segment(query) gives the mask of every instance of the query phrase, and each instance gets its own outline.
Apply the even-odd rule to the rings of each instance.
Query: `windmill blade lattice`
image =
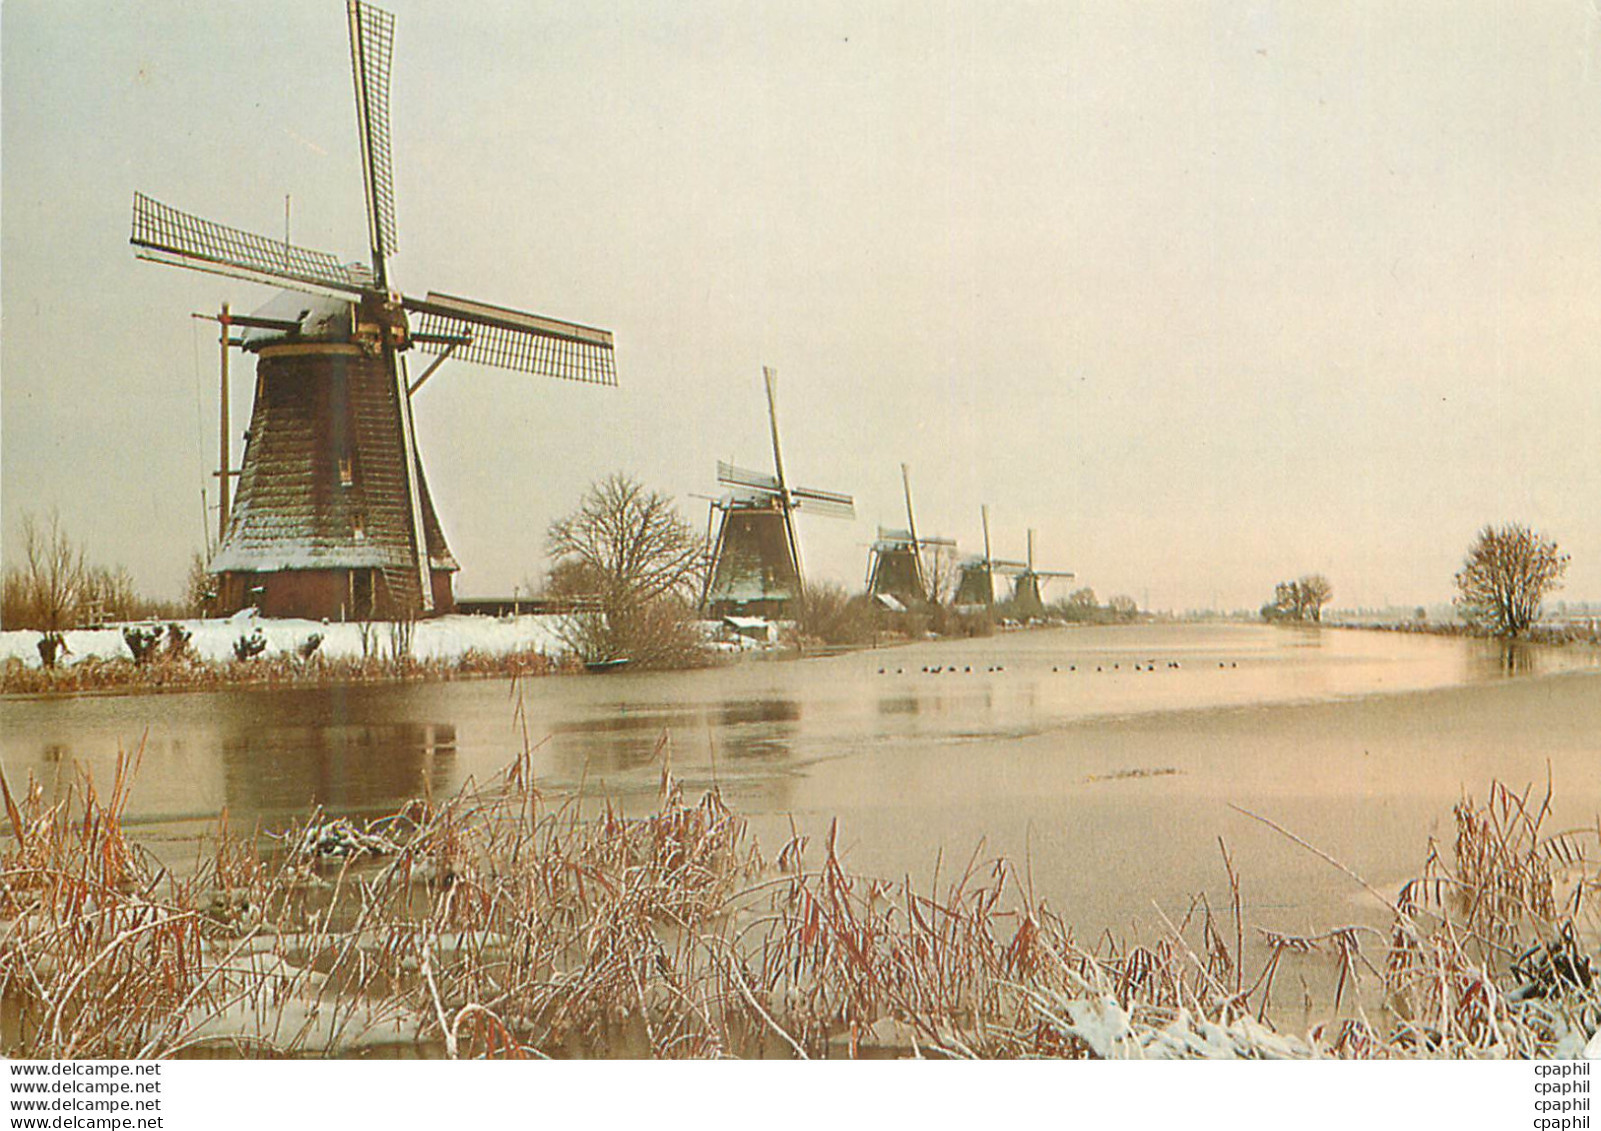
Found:
[[[397,250],[393,169],[389,104],[395,18],[392,14],[356,0],[349,0],[348,11],[359,137],[361,145],[374,269],[380,285],[386,281],[385,260]]]
[[[790,494],[796,506],[808,513],[829,517],[851,519],[855,517],[854,500],[852,496],[846,494],[818,489],[801,487],[793,489]]]
[[[725,485],[750,488],[777,493],[781,490],[778,479],[770,474],[749,469],[720,460],[717,465],[717,477],[719,482]]]
[[[372,288],[374,280],[368,269],[358,264],[344,264],[331,253],[300,247],[195,216],[135,192],[131,240],[140,258],[191,268],[265,284],[322,293],[333,291],[345,296],[360,295]]]
[[[413,339],[418,348],[437,355],[454,345],[453,359],[579,382],[616,386],[613,335],[608,331],[432,292],[424,299],[403,298],[402,306],[419,317]]]

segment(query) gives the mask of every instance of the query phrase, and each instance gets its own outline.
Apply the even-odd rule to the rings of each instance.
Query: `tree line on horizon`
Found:
[[[1526,634],[1537,623],[1545,597],[1559,589],[1570,560],[1554,540],[1519,523],[1482,526],[1467,551],[1462,568],[1454,575],[1455,607],[1467,626],[1496,636],[1517,637]],[[1333,591],[1330,581],[1321,574],[1308,574],[1294,581],[1279,582],[1272,600],[1261,607],[1260,617],[1267,622],[1318,623]]]
[[[127,567],[92,563],[85,545],[73,539],[63,526],[58,512],[52,511],[45,521],[30,512],[22,516],[21,554],[9,555],[0,579],[0,627],[7,630],[28,629],[54,633],[98,623],[180,618],[204,613],[196,598],[196,588],[208,582],[199,554],[192,563],[185,596],[177,601],[152,598],[139,592]]]
[[[698,648],[692,621],[712,562],[704,540],[682,516],[669,496],[649,490],[633,478],[617,473],[592,485],[575,512],[551,525],[548,535],[551,591],[566,595],[582,592],[600,597],[600,609],[577,622],[571,644],[580,655],[605,659],[641,654],[647,662],[679,663]],[[1519,524],[1482,527],[1454,578],[1456,607],[1469,626],[1494,635],[1520,636],[1535,625],[1544,596],[1559,588],[1569,560],[1554,541]],[[800,633],[831,643],[866,642],[884,627],[886,613],[861,594],[852,595],[835,582],[808,585],[796,617]],[[1262,607],[1260,616],[1271,622],[1318,623],[1335,590],[1326,575],[1311,573],[1276,585],[1273,600]],[[1101,606],[1092,589],[1084,586],[1046,608],[1049,617],[1075,623],[1112,623],[1134,621],[1139,611],[1132,597],[1118,596]],[[986,617],[968,617],[936,598],[929,608],[901,615],[912,636],[928,630],[942,635],[977,634],[993,630],[995,618],[1008,616],[1004,603]],[[954,590],[953,562],[935,562],[934,574]]]
[[[563,641],[583,660],[626,658],[643,666],[682,666],[703,656],[697,607],[713,562],[704,537],[680,514],[673,498],[617,472],[592,483],[573,511],[549,524],[545,537],[550,566],[541,589],[552,595],[597,597],[596,611],[567,618]],[[46,522],[24,515],[21,557],[4,567],[0,626],[56,634],[92,621],[113,622],[202,615],[210,579],[198,554],[192,563],[185,598],[177,603],[140,597],[126,568],[89,565],[85,548],[68,535],[54,511]],[[1544,598],[1558,589],[1571,559],[1553,539],[1517,522],[1480,528],[1454,578],[1456,609],[1470,627],[1497,636],[1520,637],[1536,625]],[[885,628],[886,614],[863,594],[851,594],[835,582],[808,585],[797,615],[800,633],[831,643],[863,643]],[[1004,602],[982,615],[963,614],[938,597],[955,586],[954,559],[935,564],[936,600],[894,624],[908,634],[977,635],[993,631],[996,621],[1015,613]],[[1279,583],[1259,614],[1268,622],[1318,623],[1335,590],[1327,577],[1314,573]],[[1134,599],[1118,594],[1102,605],[1088,586],[1046,606],[1046,616],[1071,623],[1128,623],[1140,615]]]

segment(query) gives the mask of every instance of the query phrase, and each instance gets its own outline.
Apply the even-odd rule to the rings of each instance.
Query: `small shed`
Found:
[[[761,618],[725,615],[721,621],[724,631],[734,636],[770,644],[777,639],[774,623]]]

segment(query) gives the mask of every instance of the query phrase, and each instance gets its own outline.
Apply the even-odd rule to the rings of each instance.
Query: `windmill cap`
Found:
[[[351,303],[342,299],[289,290],[279,292],[251,314],[251,318],[299,324],[299,331],[259,327],[242,327],[239,337],[245,349],[255,349],[292,338],[341,341],[349,338],[351,323]]]

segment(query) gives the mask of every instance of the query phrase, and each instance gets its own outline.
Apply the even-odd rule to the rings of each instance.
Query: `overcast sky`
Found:
[[[391,0],[398,19],[393,107],[400,247],[391,274],[406,292],[447,291],[613,329],[621,387],[609,390],[451,363],[417,397],[418,440],[465,594],[499,594],[543,568],[544,529],[598,476],[622,468],[677,496],[699,526],[719,456],[761,468],[770,462],[760,366],[778,368],[786,467],[795,483],[854,493],[859,521],[800,520],[809,569],[859,586],[876,522],[902,524],[899,463],[911,463],[920,529],[980,548],[979,505],[990,503],[998,552],[1017,556],[1032,525],[1042,566],[1073,569],[1102,596],[1127,592],[1160,608],[1259,605],[1282,577],[1317,569],[1333,579],[1336,605],[1446,601],[1464,548],[1483,522],[1517,520],[1547,531],[1574,555],[1565,597],[1601,600],[1601,13],[1595,1],[1326,4],[721,2],[452,4]],[[134,190],[222,222],[282,237],[287,193],[293,242],[365,260],[366,233],[343,4],[7,1],[3,5],[3,443],[0,506],[8,561],[25,512],[59,512],[96,561],[127,564],[144,590],[175,595],[205,526],[199,493],[216,461],[215,329],[189,313],[262,306],[271,290],[135,260],[127,243]],[[235,432],[247,426],[252,362],[235,365]]]

